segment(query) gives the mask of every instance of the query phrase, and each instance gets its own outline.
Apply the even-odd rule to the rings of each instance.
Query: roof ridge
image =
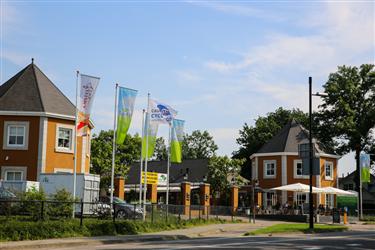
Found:
[[[288,120],[290,121],[283,127],[288,126],[290,127],[288,128],[286,137],[284,141],[283,152],[286,152],[286,147],[287,143],[291,128],[291,126],[293,122],[294,121],[295,121],[292,117],[292,119]]]
[[[37,90],[39,97],[39,98],[43,111],[45,111],[45,108],[42,96],[40,90],[39,85],[39,81],[36,75],[35,70],[35,65],[32,61],[31,65],[32,69],[33,76],[34,74],[36,86],[38,91]]]

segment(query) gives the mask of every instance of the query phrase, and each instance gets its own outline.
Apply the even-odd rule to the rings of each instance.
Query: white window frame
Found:
[[[298,205],[296,206],[301,206],[302,204],[307,203],[308,205],[309,201],[309,193],[294,192],[294,202]],[[303,201],[298,197],[302,195],[305,195],[306,197],[306,199],[304,203],[300,202]]]
[[[297,165],[300,163],[302,167],[302,160],[297,159],[299,160],[294,160],[293,164],[294,168],[293,166],[294,179],[309,179],[309,176],[307,175],[298,175],[297,172]]]
[[[333,174],[334,166],[333,162],[329,161],[326,161],[324,167],[325,176],[325,180],[333,180],[334,172]],[[330,170],[331,176],[327,176],[327,166],[331,167],[330,168]]]
[[[27,173],[27,167],[19,166],[2,166],[1,169],[1,179],[5,180],[6,181],[13,182],[26,181]],[[14,181],[12,180],[7,180],[7,173],[10,172],[21,172],[21,180]]]
[[[27,121],[5,121],[4,123],[3,142],[3,149],[8,150],[28,150],[29,128],[29,122]],[[10,128],[13,126],[20,127],[24,127],[23,141],[23,145],[13,145],[9,144]]]
[[[72,153],[74,152],[75,142],[77,140],[73,139],[75,138],[75,132],[74,125],[62,124],[57,124],[56,126],[56,130],[55,147],[55,151],[57,152],[68,153]],[[67,129],[71,129],[72,131],[71,142],[71,146],[69,149],[64,147],[59,147],[58,144],[59,134],[59,130],[60,128]]]
[[[325,197],[325,203],[326,207],[333,208],[334,206],[334,198],[333,194],[326,194]],[[328,198],[329,196],[329,199],[326,199]],[[329,200],[329,203],[328,201]]]
[[[264,160],[263,164],[263,168],[264,172],[263,170],[264,176],[262,176],[266,179],[275,179],[277,174],[277,163],[276,165],[277,161],[275,160]],[[274,174],[272,175],[268,175],[267,172],[267,165],[270,164],[274,164]]]

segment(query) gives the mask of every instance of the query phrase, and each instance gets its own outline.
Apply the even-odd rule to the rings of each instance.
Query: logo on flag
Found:
[[[81,79],[80,94],[78,110],[78,116],[77,135],[82,136],[87,134],[87,129],[89,125],[90,115],[91,110],[93,101],[97,86],[98,86],[100,78],[81,74]]]
[[[177,114],[177,113],[178,112],[168,105],[162,103],[155,100],[150,100],[150,120],[151,122],[164,123],[171,124],[172,121]]]

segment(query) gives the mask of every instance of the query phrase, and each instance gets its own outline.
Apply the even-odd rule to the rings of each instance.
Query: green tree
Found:
[[[341,154],[345,154],[351,151],[355,151],[356,159],[358,159],[361,151],[370,152],[375,143],[375,74],[374,65],[364,64],[358,68],[349,66],[339,66],[337,72],[330,74],[327,82],[323,87],[327,96],[323,98],[323,103],[319,107],[319,113],[317,117],[319,124],[318,132],[323,143],[329,143],[334,146],[336,153]],[[357,191],[359,190],[359,174],[356,181]],[[359,173],[359,160],[357,160],[356,168]]]
[[[236,141],[240,146],[239,150],[233,153],[233,158],[238,159],[246,159],[244,163],[241,171],[241,175],[249,180],[251,177],[251,165],[250,156],[255,153],[269,140],[284,126],[286,125],[289,120],[293,118],[303,125],[303,126],[308,127],[308,116],[309,115],[298,109],[287,110],[281,107],[276,110],[267,114],[266,116],[262,117],[258,117],[255,121],[255,125],[251,126],[246,123],[243,127],[239,132],[240,136]]]
[[[110,182],[112,163],[112,153],[113,130],[104,131],[102,130],[98,135],[94,135],[91,146],[91,153],[92,173],[97,174],[101,176],[101,186],[108,187]],[[127,173],[131,164],[140,159],[141,143],[141,139],[137,133],[132,137],[129,133],[125,139],[124,143],[116,146],[115,169],[115,175],[125,176]]]
[[[182,144],[182,155],[183,159],[207,159],[212,157],[216,155],[216,151],[218,150],[218,146],[215,143],[212,136],[207,132],[209,131],[204,131],[202,132],[198,130],[194,130],[191,135],[186,134],[184,137]]]
[[[211,188],[210,192],[214,197],[216,193],[219,193],[223,201],[229,201],[230,189],[231,185],[237,184],[241,184],[240,173],[241,167],[243,163],[243,160],[235,159],[231,159],[226,156],[215,156],[210,158],[208,166],[208,178],[207,180]]]
[[[156,140],[155,146],[154,153],[153,157],[157,160],[167,160],[167,149],[164,138],[162,137],[158,137]]]

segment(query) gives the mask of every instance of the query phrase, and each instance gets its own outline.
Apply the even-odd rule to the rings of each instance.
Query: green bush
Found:
[[[34,220],[38,220],[41,219],[42,215],[42,207],[43,203],[38,201],[45,201],[46,199],[46,195],[43,190],[43,189],[36,190],[36,189],[37,188],[33,187],[32,188],[25,192],[21,195],[21,201],[20,206],[19,208],[21,213],[24,213],[30,215]]]
[[[74,206],[71,202],[75,201],[72,196],[70,192],[69,192],[65,189],[61,189],[51,196],[52,200],[52,201],[56,201],[56,203],[54,202],[48,203],[47,214],[51,217],[65,218],[69,218],[72,216],[73,212],[73,206]]]

